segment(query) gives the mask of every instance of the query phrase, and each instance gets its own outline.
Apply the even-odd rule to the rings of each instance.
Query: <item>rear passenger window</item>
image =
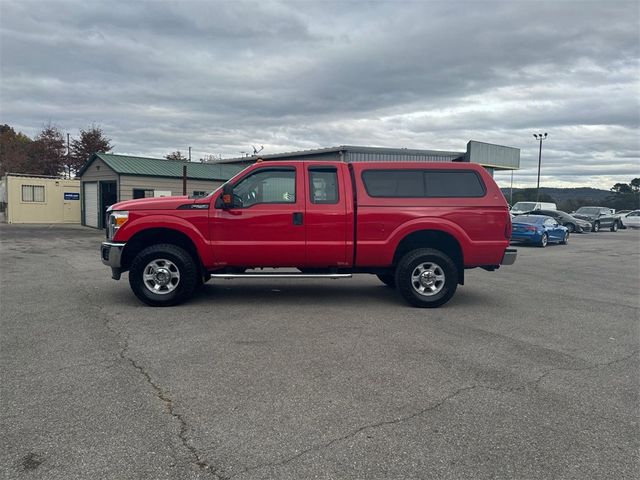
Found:
[[[453,170],[367,170],[361,175],[369,197],[421,198],[456,197],[481,197],[485,195],[485,187],[479,175],[475,171]]]
[[[334,168],[329,167],[325,168],[309,168],[309,183],[310,199],[313,204],[335,204],[339,201],[337,178],[337,170]]]
[[[399,197],[412,198],[425,196],[424,183],[421,170],[369,170],[364,172],[362,176],[368,195],[372,197]]]
[[[482,197],[485,193],[485,189],[478,175],[472,171],[425,171],[426,187],[427,197]]]

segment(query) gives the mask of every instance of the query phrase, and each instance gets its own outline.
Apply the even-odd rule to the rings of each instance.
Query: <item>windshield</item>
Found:
[[[534,210],[537,203],[533,202],[517,202],[512,208],[512,210],[523,211],[527,211]]]
[[[600,208],[596,207],[580,207],[576,212],[576,213],[583,214],[596,214],[600,213]]]

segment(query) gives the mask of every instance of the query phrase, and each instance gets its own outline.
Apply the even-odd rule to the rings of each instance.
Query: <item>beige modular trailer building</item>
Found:
[[[6,191],[6,200],[7,204],[6,219],[7,223],[80,223],[81,218],[80,181],[78,180],[16,174],[8,174],[4,180]]]
[[[206,195],[230,178],[243,168],[242,166],[189,162],[143,157],[100,153],[96,153],[89,159],[78,173],[81,182],[82,210],[81,216],[83,225],[103,229],[107,207],[120,201],[139,198],[183,195],[183,167],[187,166],[187,195]]]

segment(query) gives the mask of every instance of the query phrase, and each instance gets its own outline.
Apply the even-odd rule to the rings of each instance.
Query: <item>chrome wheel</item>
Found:
[[[180,281],[180,271],[174,263],[166,259],[155,259],[147,264],[143,271],[143,282],[146,288],[152,293],[162,295],[170,293],[176,289]]]
[[[541,238],[540,245],[542,247],[546,247],[548,243],[548,235],[545,233],[544,232]]]
[[[432,296],[438,294],[443,288],[445,284],[445,275],[443,269],[438,264],[431,262],[426,262],[420,264],[414,268],[411,277],[411,283],[415,291],[421,295],[426,296]]]

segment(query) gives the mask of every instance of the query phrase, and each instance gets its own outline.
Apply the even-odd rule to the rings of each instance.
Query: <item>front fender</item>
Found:
[[[202,217],[201,212],[193,211],[194,219],[187,219],[171,215],[163,214],[138,215],[134,212],[130,213],[129,220],[119,229],[114,238],[114,241],[121,242],[127,242],[137,234],[146,230],[162,228],[179,232],[185,235],[193,242],[204,265],[211,265],[212,259],[210,244],[208,237],[208,217]]]

